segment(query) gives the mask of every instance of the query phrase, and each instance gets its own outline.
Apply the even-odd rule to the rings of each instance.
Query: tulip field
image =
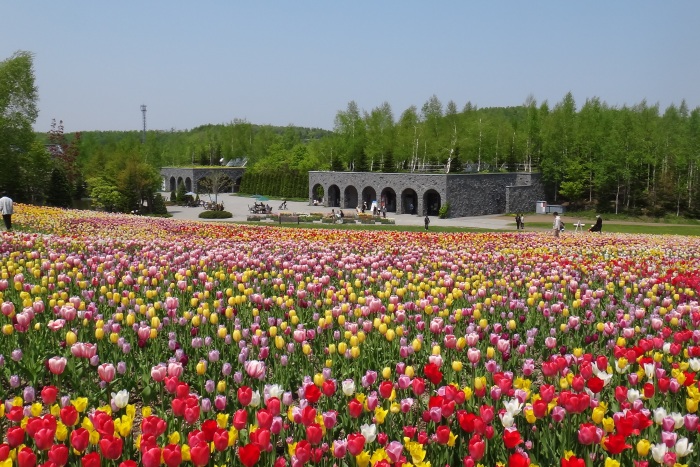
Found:
[[[0,233],[0,466],[306,466],[699,466],[700,389],[700,238],[648,235],[516,233],[455,233],[322,230],[192,222],[18,205],[13,220],[22,230]]]

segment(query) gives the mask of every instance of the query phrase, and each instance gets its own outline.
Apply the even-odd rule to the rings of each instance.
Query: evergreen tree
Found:
[[[72,197],[72,190],[67,177],[62,167],[55,167],[51,174],[47,196],[47,204],[58,207],[67,208],[71,207]]]

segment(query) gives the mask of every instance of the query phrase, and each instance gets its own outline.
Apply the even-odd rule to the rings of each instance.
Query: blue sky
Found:
[[[589,98],[597,97],[613,106],[634,105],[645,99],[664,108],[685,99],[690,108],[700,106],[700,27],[700,1],[434,1],[217,1],[141,1],[101,2],[82,0],[51,2],[1,0],[0,5],[0,61],[20,50],[33,52],[40,113],[34,129],[48,132],[52,119],[63,120],[66,132],[94,130],[139,130],[142,125],[141,104],[146,104],[148,129],[185,130],[207,123],[218,124],[243,119],[255,124],[292,125],[332,129],[336,114],[353,99],[366,112],[388,101],[396,119],[412,104],[419,109],[434,94],[445,105],[452,99],[460,110],[469,101],[480,107],[521,105],[529,95],[553,105],[571,90],[579,107]]]

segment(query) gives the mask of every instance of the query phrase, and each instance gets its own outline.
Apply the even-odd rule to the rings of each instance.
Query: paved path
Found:
[[[501,215],[482,216],[441,219],[436,216],[430,216],[431,227],[442,226],[449,226],[491,229],[514,229],[515,223],[514,218]],[[225,210],[233,214],[233,218],[216,221],[245,222],[249,213],[248,206],[252,206],[256,200],[250,197],[225,194],[219,196],[219,202],[223,202]],[[288,213],[320,213],[328,216],[333,208],[328,208],[321,206],[310,206],[307,202],[287,201]],[[204,208],[197,207],[168,206],[168,211],[175,219],[192,220],[203,220],[198,217]],[[406,214],[387,213],[387,217],[395,219],[395,225],[420,226],[424,225],[424,217]],[[273,213],[279,213],[278,208],[282,201],[272,199],[265,202],[273,208]],[[169,199],[169,193],[163,193],[164,198]],[[208,201],[208,197],[204,196],[200,199]]]

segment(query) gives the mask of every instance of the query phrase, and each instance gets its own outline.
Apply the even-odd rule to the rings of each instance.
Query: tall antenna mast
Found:
[[[141,109],[143,122],[142,144],[145,143],[146,135],[146,113],[147,109],[146,105],[140,105]]]

